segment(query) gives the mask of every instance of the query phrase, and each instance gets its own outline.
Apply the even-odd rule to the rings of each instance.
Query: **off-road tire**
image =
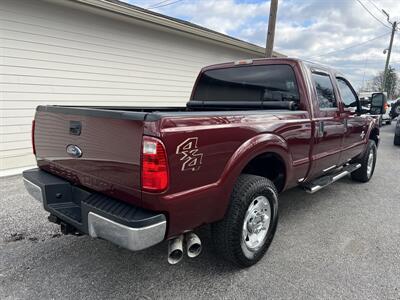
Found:
[[[262,258],[272,242],[276,230],[278,219],[278,194],[274,185],[269,179],[255,175],[243,174],[237,180],[230,198],[230,203],[226,213],[224,219],[211,225],[212,237],[215,249],[218,255],[240,267],[248,267],[254,265]],[[257,251],[253,252],[254,257],[250,259],[245,255],[241,245],[243,225],[246,213],[250,205],[257,196],[265,196],[270,204],[271,210],[271,218],[265,239],[263,244]]]
[[[377,156],[377,148],[375,143],[373,140],[369,140],[366,148],[364,152],[359,159],[358,159],[353,162],[357,163],[361,163],[361,167],[355,171],[351,173],[351,178],[356,181],[363,182],[367,182],[372,178],[375,168]],[[368,163],[369,155],[372,150],[373,156],[374,161],[373,159],[372,171],[370,175],[368,175]]]

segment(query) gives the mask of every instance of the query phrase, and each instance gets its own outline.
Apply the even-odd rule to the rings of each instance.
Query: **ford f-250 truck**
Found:
[[[185,243],[190,257],[197,256],[201,249],[201,243],[194,230],[206,224],[211,224],[212,237],[217,251],[222,257],[242,267],[250,266],[259,261],[270,245],[277,227],[278,215],[278,194],[290,188],[300,186],[312,193],[349,174],[355,181],[368,182],[373,174],[379,141],[379,129],[372,118],[362,114],[357,95],[347,79],[342,75],[326,67],[297,59],[277,58],[238,61],[205,67],[201,70],[187,106],[179,108],[165,108],[49,106],[37,107],[32,133],[33,150],[36,156],[38,168],[23,172],[25,185],[30,194],[43,203],[44,209],[50,213],[49,220],[60,225],[63,233],[84,234],[104,239],[131,250],[140,250],[169,239],[169,262],[175,263],[181,260]],[[378,93],[373,96],[371,106],[375,111],[383,109],[384,95]]]

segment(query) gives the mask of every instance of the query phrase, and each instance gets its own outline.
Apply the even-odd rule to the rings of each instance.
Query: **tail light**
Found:
[[[34,134],[35,128],[35,120],[33,120],[32,123],[31,135],[32,149],[34,155],[36,155],[35,142],[35,138]]]
[[[385,103],[384,106],[384,111],[386,112],[389,107],[388,103]]]
[[[161,192],[166,190],[169,183],[169,179],[168,164],[165,147],[161,141],[155,138],[145,136],[143,137],[142,154],[142,168],[141,172],[142,182],[142,189],[146,191],[153,192]]]

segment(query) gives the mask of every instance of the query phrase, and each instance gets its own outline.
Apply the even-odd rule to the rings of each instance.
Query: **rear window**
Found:
[[[203,73],[194,92],[192,100],[205,101],[299,101],[299,94],[294,72],[292,68],[288,65],[263,65],[261,66],[245,66],[230,68],[210,70]]]

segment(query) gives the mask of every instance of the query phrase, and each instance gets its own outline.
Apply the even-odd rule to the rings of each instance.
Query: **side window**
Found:
[[[341,78],[337,78],[338,86],[343,103],[345,108],[353,107],[357,107],[357,98],[349,85],[345,80]]]
[[[320,108],[333,108],[337,107],[336,99],[335,98],[333,86],[331,81],[329,75],[320,73],[312,73],[312,77],[316,88],[319,105]]]

